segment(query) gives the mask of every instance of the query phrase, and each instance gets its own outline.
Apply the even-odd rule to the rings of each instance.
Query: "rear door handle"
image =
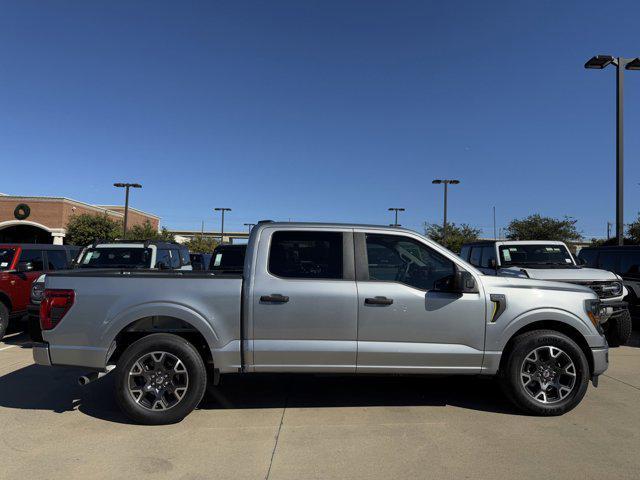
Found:
[[[260,299],[261,302],[280,303],[285,303],[289,301],[289,297],[288,296],[284,296],[280,294],[273,294],[269,295],[261,296]]]
[[[389,305],[393,304],[393,299],[391,299],[381,296],[375,296],[377,297],[369,298],[365,298],[365,304],[370,305]]]

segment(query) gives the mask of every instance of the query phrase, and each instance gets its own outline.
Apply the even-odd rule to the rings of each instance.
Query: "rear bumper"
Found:
[[[49,345],[46,343],[35,343],[32,347],[34,361],[37,365],[48,366],[52,366],[49,350]]]
[[[593,376],[597,376],[603,374],[607,369],[609,364],[609,360],[608,356],[609,350],[607,346],[603,348],[591,348],[593,359]]]

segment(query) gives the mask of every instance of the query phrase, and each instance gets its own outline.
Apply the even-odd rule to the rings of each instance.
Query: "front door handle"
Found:
[[[269,295],[261,296],[260,299],[261,302],[280,303],[285,303],[289,301],[289,297],[288,296],[284,296],[280,294],[273,294]]]
[[[365,304],[370,305],[388,305],[386,306],[393,304],[393,299],[390,299],[383,296],[375,296],[377,297],[369,298],[365,298]]]

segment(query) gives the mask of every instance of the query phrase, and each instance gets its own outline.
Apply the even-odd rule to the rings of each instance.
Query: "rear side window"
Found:
[[[272,234],[268,266],[270,273],[277,276],[287,278],[320,279],[343,279],[343,258],[342,233],[336,232],[288,231],[282,231]]]
[[[67,255],[66,251],[62,250],[47,250],[47,264],[49,270],[62,270],[68,268],[68,264]]]
[[[165,268],[169,268],[171,265],[171,260],[169,252],[169,250],[165,249],[158,249],[157,251],[156,266],[157,268],[158,264],[163,264]]]
[[[482,252],[482,248],[477,246],[473,247],[472,246],[469,262],[470,263],[475,266],[480,266],[481,262]]]
[[[25,263],[31,263],[32,270],[40,271],[44,270],[43,252],[42,250],[28,249],[23,249],[18,262]]]
[[[463,260],[468,261],[469,259],[469,255],[471,248],[470,246],[463,246],[461,249],[460,256]]]

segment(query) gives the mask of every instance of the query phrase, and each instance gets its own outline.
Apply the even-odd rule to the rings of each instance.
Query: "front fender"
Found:
[[[588,325],[580,318],[574,314],[565,310],[550,308],[538,308],[522,313],[506,324],[500,325],[500,318],[497,323],[492,323],[487,326],[486,351],[501,352],[512,337],[521,329],[535,322],[550,321],[556,321],[571,326],[580,333],[591,347],[601,347],[604,341],[600,335],[595,332],[592,326]]]

